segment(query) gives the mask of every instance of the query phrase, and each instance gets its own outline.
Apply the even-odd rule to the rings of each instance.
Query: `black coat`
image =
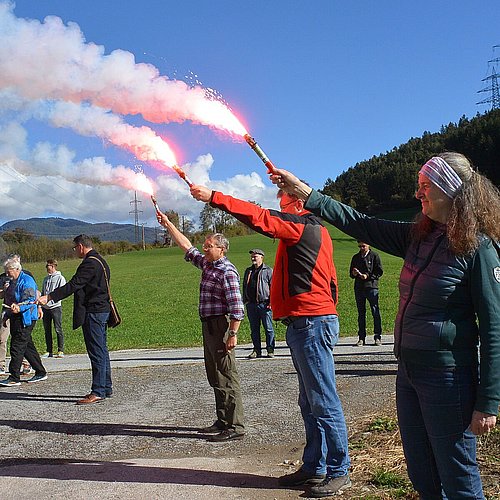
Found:
[[[75,275],[63,286],[56,289],[50,293],[51,300],[58,301],[74,293],[73,326],[73,330],[79,327],[84,323],[86,312],[92,312],[97,313],[110,311],[110,306],[108,289],[103,268],[100,262],[105,266],[106,271],[109,281],[110,275],[109,267],[104,259],[92,248],[86,255],[77,269]]]
[[[358,289],[374,288],[378,288],[378,279],[383,275],[383,270],[380,257],[377,253],[370,249],[365,257],[361,257],[360,251],[352,257],[350,268],[350,277],[355,279],[354,287]],[[357,268],[362,274],[368,274],[368,280],[363,280],[358,277],[353,275],[353,268]]]

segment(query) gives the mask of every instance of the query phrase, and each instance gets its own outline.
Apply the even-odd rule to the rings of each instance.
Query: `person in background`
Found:
[[[23,357],[25,357],[35,371],[35,375],[27,381],[31,383],[47,380],[47,374],[31,336],[32,331],[38,318],[38,314],[36,302],[37,296],[37,287],[33,278],[23,271],[19,259],[10,257],[4,262],[4,270],[10,281],[9,285],[4,291],[5,304],[9,305],[3,318],[3,326],[6,327],[7,321],[10,321],[10,327],[11,343],[10,348],[11,358],[9,366],[10,375],[7,379],[0,381],[0,385],[8,387],[20,385],[20,379]]]
[[[110,280],[110,272],[108,264],[104,259],[93,247],[92,239],[84,233],[73,238],[73,250],[82,261],[78,267],[74,276],[64,285],[39,298],[38,302],[43,306],[51,301],[56,302],[74,294],[73,321],[73,330],[81,326],[86,347],[92,369],[92,379],[91,392],[76,402],[79,405],[86,405],[101,402],[112,396],[112,382],[110,361],[107,343],[107,322],[110,310],[110,301],[107,280]]]
[[[261,322],[265,332],[267,357],[274,358],[275,342],[274,330],[272,322],[272,312],[270,306],[270,289],[273,270],[263,262],[265,255],[263,250],[257,248],[249,251],[251,257],[252,265],[245,270],[243,281],[243,298],[247,311],[247,315],[250,325],[253,350],[248,357],[249,359],[260,358],[262,354],[260,331]]]
[[[476,455],[476,437],[488,433],[495,427],[500,401],[500,241],[500,192],[488,179],[477,172],[467,158],[460,153],[444,152],[428,160],[419,170],[416,197],[421,203],[421,212],[414,223],[397,222],[369,217],[356,210],[312,189],[287,171],[277,169],[271,178],[274,183],[304,200],[306,208],[325,219],[350,236],[373,245],[381,250],[404,259],[399,282],[400,300],[395,327],[395,354],[398,360],[396,398],[399,426],[410,479],[420,498],[433,499],[484,498]]]
[[[200,286],[199,311],[202,327],[205,366],[208,382],[214,390],[217,420],[210,426],[198,430],[202,434],[214,434],[208,441],[219,442],[243,439],[245,433],[243,407],[239,379],[236,364],[234,350],[237,344],[237,335],[241,321],[244,317],[244,306],[241,298],[238,272],[234,265],[227,259],[226,254],[229,248],[229,242],[222,234],[218,233],[207,236],[203,245],[203,254],[193,246],[187,237],[180,232],[164,213],[157,211],[157,221],[167,229],[174,241],[185,253],[185,260],[202,270]]]
[[[355,254],[352,258],[350,266],[350,275],[354,280],[354,291],[358,315],[358,335],[359,339],[356,345],[361,346],[365,345],[366,333],[366,301],[368,301],[373,319],[374,325],[374,342],[376,346],[381,345],[382,326],[379,305],[379,295],[378,280],[383,275],[383,270],[380,257],[377,253],[372,250],[368,244],[362,241],[358,241],[359,252]]]
[[[43,323],[45,334],[46,347],[47,351],[42,356],[42,358],[53,357],[52,322],[56,332],[58,349],[54,357],[59,358],[64,357],[64,336],[62,328],[62,308],[61,301],[55,302],[50,300],[43,308],[44,312],[43,317]],[[66,284],[66,280],[59,270],[57,270],[58,262],[54,259],[50,259],[46,261],[47,276],[44,278],[42,286],[42,295],[47,295],[54,290]]]
[[[6,364],[7,344],[10,333],[10,321],[6,315],[5,320],[5,327],[4,325],[5,307],[2,308],[0,327],[0,374],[5,374],[9,372],[6,369]],[[4,292],[9,285],[11,280],[4,271],[0,276],[0,299],[3,299],[4,306],[11,305],[5,301],[5,296]],[[27,360],[23,358],[21,369],[21,375],[27,375],[34,374],[35,370],[31,366]],[[21,263],[21,258],[19,254],[15,253],[12,253],[2,260],[14,259]],[[43,311],[41,306],[37,306],[37,313],[38,319],[43,319]],[[23,272],[34,279],[33,275],[28,269],[23,269]],[[37,290],[38,297],[40,294],[39,290]],[[9,300],[14,300],[11,296]]]
[[[303,454],[303,465],[298,471],[278,478],[282,486],[291,487],[305,485],[310,486],[308,496],[323,497],[336,494],[351,486],[348,470],[350,465],[346,425],[341,402],[336,390],[335,369],[333,350],[339,335],[339,324],[336,310],[337,294],[336,270],[333,261],[333,247],[330,235],[319,219],[303,208],[303,201],[280,190],[277,194],[281,211],[264,209],[253,203],[244,201],[195,184],[191,189],[192,197],[230,214],[251,228],[268,237],[279,239],[270,294],[271,307],[275,318],[287,326],[286,339],[298,377],[299,387],[298,403],[304,420],[306,443]]]

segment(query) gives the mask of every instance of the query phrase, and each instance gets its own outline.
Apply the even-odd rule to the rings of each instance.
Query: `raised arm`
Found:
[[[166,214],[165,214],[157,210],[157,217],[158,223],[167,229],[177,245],[186,252],[188,250],[193,246],[189,239],[170,221]]]

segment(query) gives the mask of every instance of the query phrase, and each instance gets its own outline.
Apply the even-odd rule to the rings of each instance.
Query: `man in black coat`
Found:
[[[87,352],[91,362],[92,372],[92,383],[91,392],[76,404],[90,404],[102,401],[112,395],[111,367],[107,345],[107,322],[110,310],[110,300],[108,286],[110,271],[106,261],[94,250],[92,241],[89,236],[83,234],[74,238],[74,250],[79,258],[83,259],[75,274],[66,284],[39,298],[39,303],[43,305],[52,300],[56,302],[74,293],[73,328],[82,327]]]
[[[366,333],[366,302],[368,300],[374,323],[374,337],[375,345],[381,345],[382,326],[379,305],[379,300],[378,279],[382,276],[383,272],[381,260],[378,254],[372,250],[369,245],[362,241],[358,241],[359,252],[352,257],[350,268],[350,275],[354,280],[354,288],[356,303],[358,311],[358,335],[359,339],[356,345],[359,346],[365,345]]]

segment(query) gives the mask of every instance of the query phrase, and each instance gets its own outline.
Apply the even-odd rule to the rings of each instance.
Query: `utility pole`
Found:
[[[143,211],[138,209],[138,208],[142,202],[142,201],[137,199],[137,191],[134,191],[134,200],[130,201],[130,204],[134,206],[133,210],[129,211],[129,214],[133,214],[134,216],[134,227],[135,243],[137,244],[139,241],[139,214],[143,214]]]
[[[145,225],[146,224],[142,223],[142,247],[144,252],[146,248],[145,243]]]
[[[491,109],[500,109],[500,98],[499,83],[500,75],[497,71],[497,66],[500,61],[500,57],[490,59],[487,64],[491,67],[491,73],[481,81],[486,82],[488,86],[478,91],[478,93],[488,92],[489,97],[480,101],[476,103],[477,105],[484,104],[491,104]],[[496,48],[500,48],[500,45],[495,45],[493,48],[493,52]]]

